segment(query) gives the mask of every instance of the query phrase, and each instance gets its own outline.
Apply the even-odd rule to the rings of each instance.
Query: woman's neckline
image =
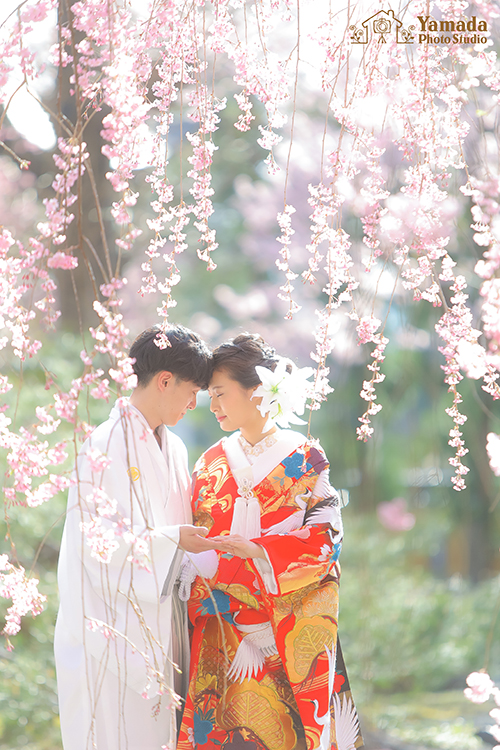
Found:
[[[264,433],[262,433],[260,437],[254,442],[250,441],[247,437],[244,436],[240,429],[238,437],[241,437],[250,447],[254,447],[258,445],[263,441],[270,437],[279,433],[279,429],[274,425],[272,428]]]
[[[278,431],[273,431],[275,432],[269,433],[256,443],[253,445],[240,433],[238,436],[238,442],[247,459],[254,459],[264,453],[270,448],[274,446],[278,440],[279,435]]]

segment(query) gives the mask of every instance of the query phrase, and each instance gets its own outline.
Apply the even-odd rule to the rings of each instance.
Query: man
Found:
[[[215,548],[217,544],[204,539],[208,529],[191,526],[190,487],[186,449],[182,441],[165,427],[175,425],[196,403],[197,392],[208,385],[211,369],[211,355],[205,344],[192,332],[180,326],[172,326],[165,332],[170,345],[162,349],[156,344],[159,329],[154,327],[141,333],[130,349],[138,384],[129,399],[119,399],[107,421],[96,428],[79,453],[75,470],[75,483],[70,489],[58,569],[60,604],[55,636],[55,650],[63,750],[160,750],[161,746],[174,747],[176,703],[174,696],[175,663],[186,659],[185,627],[179,602],[172,590],[183,550],[193,553]]]

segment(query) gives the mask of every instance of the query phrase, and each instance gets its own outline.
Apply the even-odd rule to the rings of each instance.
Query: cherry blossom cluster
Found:
[[[323,211],[318,203],[311,202],[316,207],[312,219],[319,225],[316,237],[320,240],[327,240],[326,263],[324,270],[327,275],[328,281],[323,291],[327,296],[327,302],[322,310],[316,310],[318,321],[314,334],[316,343],[315,351],[311,353],[311,357],[317,364],[317,368],[310,408],[315,411],[333,390],[328,383],[329,368],[326,363],[328,355],[333,351],[335,344],[331,330],[332,312],[344,302],[352,301],[352,292],[356,289],[358,284],[351,274],[353,262],[350,252],[350,244],[349,236],[341,229],[332,230],[326,226],[327,217],[331,218],[331,207],[336,204],[335,195],[331,201],[326,198]],[[313,253],[313,258],[309,262],[309,270],[303,273],[304,278],[311,282],[310,274],[312,270],[316,270],[321,256],[318,251],[318,244],[308,249]],[[310,190],[314,197],[315,192],[310,186]]]
[[[492,697],[495,702],[497,707],[492,709],[489,713],[490,717],[494,720],[495,724],[489,727],[488,730],[497,744],[493,746],[493,750],[500,750],[500,688],[495,684],[486,671],[470,673],[466,680],[468,686],[464,691],[466,698],[472,702],[478,704],[484,703]]]
[[[30,325],[40,310],[42,323],[53,325],[61,313],[56,308],[56,285],[51,271],[72,270],[79,264],[74,247],[69,247],[67,230],[80,210],[80,183],[85,172],[88,154],[81,136],[86,120],[103,101],[116,110],[122,107],[122,129],[113,130],[112,118],[105,122],[105,138],[117,149],[107,157],[123,163],[121,169],[115,170],[123,181],[132,175],[142,144],[139,139],[140,124],[145,119],[137,98],[132,95],[132,83],[125,92],[122,83],[124,61],[130,63],[130,51],[136,47],[123,37],[129,18],[119,12],[114,17],[116,28],[108,22],[102,2],[73,4],[68,26],[60,27],[60,42],[51,51],[51,59],[62,67],[72,66],[72,91],[80,117],[73,134],[60,138],[54,159],[57,172],[52,183],[54,197],[45,200],[46,219],[37,225],[38,234],[25,245],[13,238],[10,232],[2,228],[0,242],[0,261],[2,273],[1,322],[9,336],[2,336],[1,346],[5,347],[10,341],[14,354],[22,360],[35,356],[42,343],[30,336]],[[97,311],[102,319],[101,325],[94,331],[96,344],[92,352],[82,351],[84,374],[73,380],[67,393],[56,387],[52,404],[36,409],[38,421],[34,431],[21,427],[14,431],[10,418],[1,413],[0,445],[6,452],[8,469],[4,491],[6,503],[16,503],[33,507],[49,500],[60,491],[68,488],[71,480],[65,475],[49,473],[50,465],[61,465],[67,458],[65,443],[40,439],[36,433],[46,436],[56,432],[62,420],[73,424],[75,429],[88,436],[90,429],[78,416],[79,397],[87,389],[94,398],[109,399],[109,381],[103,369],[93,367],[94,356],[109,355],[113,364],[108,373],[121,391],[135,382],[131,363],[124,353],[129,348],[116,294],[126,281],[112,278],[99,289],[105,303],[96,300]],[[55,4],[39,1],[34,4],[23,4],[23,11],[17,18],[11,43],[3,43],[13,52],[4,59],[10,61],[24,45],[22,71],[31,80],[37,75],[36,57],[30,53],[25,41],[32,22],[41,21]],[[123,187],[122,205],[114,204],[112,212],[118,222],[124,219],[123,206],[132,206],[137,196],[114,180],[115,187]],[[7,393],[13,386],[2,376],[2,393]],[[129,77],[135,82],[139,65],[132,64]],[[81,43],[75,44],[75,30],[85,35]],[[133,114],[136,118],[128,128],[125,119]],[[46,388],[50,390],[54,384],[48,375]],[[112,42],[117,50],[112,65]],[[130,161],[133,146],[136,161]],[[134,230],[127,226],[129,239]],[[3,69],[6,76],[10,71],[7,65]],[[106,76],[101,67],[107,63]]]
[[[320,406],[334,390],[330,384],[328,378],[330,370],[326,363],[328,355],[331,353],[334,347],[334,339],[330,332],[331,310],[327,308],[324,310],[317,310],[316,313],[318,320],[314,333],[314,337],[316,342],[315,351],[310,353],[311,359],[317,363],[313,385],[309,396],[310,400],[308,407],[311,411],[318,410]]]
[[[5,450],[8,468],[6,476],[9,485],[4,488],[5,501],[9,503],[16,503],[33,507],[49,500],[60,491],[68,488],[68,479],[64,476],[49,472],[49,466],[60,466],[67,458],[64,440],[50,446],[48,439],[38,439],[36,432],[44,436],[56,431],[60,423],[48,411],[40,407],[36,411],[38,423],[35,431],[21,427],[17,430],[13,429],[11,420],[6,414],[7,402],[0,407],[0,447]],[[32,293],[36,278],[42,278],[42,287],[46,287],[49,277],[40,262],[49,254],[40,243],[32,240],[29,247],[25,249],[19,242],[17,246],[10,233],[4,229],[0,235],[0,269],[1,273],[0,322],[5,331],[10,334],[10,342],[14,355],[21,360],[35,356],[41,346],[41,341],[30,337],[29,322],[35,318],[35,311],[28,309],[23,305],[24,295]],[[6,376],[2,376],[0,383],[0,393],[7,394],[13,387]],[[6,347],[9,342],[9,336],[3,336],[0,340],[0,348]],[[18,250],[18,256],[12,254],[13,248]]]
[[[0,448],[5,449],[8,468],[5,476],[9,483],[4,489],[5,502],[35,507],[49,500],[59,492],[67,489],[70,481],[64,474],[49,473],[49,466],[59,466],[67,460],[66,441],[60,441],[51,446],[48,440],[40,440],[35,433],[22,427],[17,431],[11,430],[12,420],[2,411],[0,415]],[[57,430],[59,423],[46,409],[37,406],[36,415],[39,423],[34,426],[38,433],[45,436]],[[2,378],[1,391],[6,393],[11,387],[6,378]],[[41,478],[41,482],[33,482]]]
[[[31,81],[41,73],[41,66],[37,64],[37,57],[35,52],[26,44],[26,40],[37,24],[45,20],[50,13],[57,7],[58,0],[32,0],[20,4],[18,11],[12,17],[13,21],[8,28],[8,32],[0,37],[0,103],[9,105],[9,98],[7,85],[9,77],[12,73],[18,73],[24,82]],[[26,168],[30,165],[26,163],[22,168]]]
[[[464,277],[458,276],[451,288],[455,295],[450,299],[451,307],[442,317],[436,327],[437,332],[445,342],[445,346],[438,347],[447,362],[442,367],[445,373],[445,381],[449,387],[449,391],[453,396],[453,406],[445,410],[452,419],[455,425],[449,432],[449,444],[456,449],[455,456],[449,459],[451,464],[455,467],[455,475],[452,479],[455,489],[459,490],[465,488],[464,475],[470,470],[462,463],[462,459],[469,450],[465,447],[460,428],[468,418],[458,410],[459,404],[463,401],[456,387],[462,378],[458,356],[459,348],[469,335],[471,330],[471,313],[466,304],[468,297],[464,292],[466,285]]]
[[[487,363],[492,365],[495,369],[499,370],[500,338],[500,288],[497,277],[497,273],[500,266],[500,239],[497,228],[500,215],[500,181],[498,176],[483,180],[478,179],[471,176],[468,184],[463,189],[464,194],[470,196],[473,202],[472,211],[473,224],[471,226],[474,231],[473,238],[476,244],[480,247],[485,248],[482,259],[477,262],[474,270],[481,280],[480,293],[483,299],[481,314],[482,330],[487,343]],[[500,76],[495,88],[500,91]]]
[[[123,315],[118,311],[123,301],[117,296],[117,290],[122,289],[127,280],[119,279],[113,279],[110,284],[101,286],[101,293],[108,298],[107,305],[94,300],[94,310],[101,319],[101,323],[96,329],[90,328],[90,332],[95,341],[94,351],[103,354],[107,354],[113,363],[108,371],[111,378],[117,384],[118,392],[131,390],[136,384],[136,377],[133,371],[133,362],[126,354],[128,346],[128,330],[123,323]],[[109,396],[108,388],[109,380],[105,379],[91,390],[91,395],[95,398],[108,400]],[[84,376],[83,381],[86,385],[91,385],[98,381],[104,371],[96,370],[90,375]],[[91,365],[92,359],[82,353],[82,358],[85,364]]]
[[[0,297],[0,321],[11,334],[11,345],[16,356],[23,360],[36,354],[41,346],[40,340],[30,337],[30,325],[37,315],[37,309],[41,314],[41,324],[50,327],[54,325],[60,314],[56,307],[56,285],[50,271],[54,269],[75,269],[79,261],[71,252],[55,249],[66,242],[66,230],[75,217],[70,208],[78,198],[72,190],[83,171],[87,156],[84,143],[77,145],[61,138],[59,142],[59,153],[53,157],[59,171],[52,184],[56,196],[45,201],[47,221],[40,222],[37,227],[39,234],[35,237],[30,237],[28,243],[16,242],[8,230],[2,228],[0,236],[0,257],[2,293]],[[7,344],[8,339],[4,336],[0,341],[1,348]],[[31,302],[26,304],[27,297]]]
[[[109,564],[115,551],[119,549],[121,539],[128,551],[126,561],[153,574],[149,544],[151,538],[149,532],[139,532],[134,527],[129,519],[123,518],[117,514],[117,499],[110,497],[101,487],[97,487],[85,497],[85,507],[89,509],[90,515],[90,520],[81,522],[80,526],[91,552],[91,556],[105,564]],[[110,459],[96,449],[92,449],[87,455],[89,459],[89,465],[93,471],[100,472],[110,465]]]
[[[239,94],[235,94],[234,97],[237,102],[238,106],[242,113],[238,116],[238,120],[235,124],[235,127],[242,132],[246,132],[251,129],[251,122],[256,118],[252,113],[253,105],[248,96],[248,92],[244,91]]]
[[[149,180],[155,195],[151,204],[157,218],[148,220],[149,229],[154,233],[146,253],[147,260],[142,264],[142,270],[146,272],[140,294],[162,293],[162,301],[158,309],[159,316],[167,321],[170,308],[177,305],[171,291],[181,279],[175,257],[187,249],[187,230],[192,215],[194,228],[199,232],[198,258],[206,262],[209,272],[216,268],[212,255],[217,246],[215,232],[208,224],[213,211],[211,166],[214,150],[213,133],[217,130],[219,119],[218,112],[226,107],[226,99],[219,100],[204,82],[209,61],[205,58],[202,15],[197,5],[188,10],[172,2],[159,4],[150,18],[147,34],[147,46],[155,48],[160,59],[157,69],[158,79],[153,84],[156,127],[155,140],[154,170]],[[192,182],[189,192],[195,202],[186,204],[181,178],[179,202],[174,206],[174,189],[168,174],[168,139],[175,118],[171,108],[179,101],[181,106],[180,115],[182,127],[183,107],[185,100],[189,108],[187,116],[191,122],[198,123],[198,132],[186,131],[186,140],[193,150],[187,158],[190,168],[186,175]],[[213,42],[208,46],[218,52],[215,30],[219,30],[222,37],[225,32],[223,23],[224,3],[218,7],[219,19],[211,29]],[[160,280],[154,270],[154,261],[162,255],[166,270],[164,279]]]
[[[448,186],[452,173],[465,170],[464,145],[469,133],[468,118],[463,116],[470,95],[482,82],[496,92],[500,88],[496,54],[480,44],[472,51],[470,47],[422,45],[413,45],[411,64],[405,58],[405,48],[395,42],[380,46],[375,39],[364,48],[362,74],[354,67],[352,81],[346,81],[343,98],[339,93],[338,78],[331,76],[332,62],[340,64],[346,54],[345,31],[324,23],[318,30],[315,39],[326,50],[323,83],[325,90],[332,90],[331,110],[340,127],[338,148],[333,151],[328,164],[343,167],[343,177],[358,190],[361,222],[364,229],[364,242],[371,254],[361,260],[368,272],[373,273],[379,257],[394,263],[403,288],[411,292],[415,301],[426,301],[436,308],[446,307],[436,329],[446,344],[439,349],[445,356],[445,378],[453,396],[453,404],[447,411],[455,423],[449,438],[456,455],[449,460],[455,468],[454,487],[462,490],[467,469],[461,461],[466,452],[460,429],[464,418],[458,409],[461,399],[455,378],[461,369],[469,377],[483,377],[485,389],[496,398],[498,369],[479,342],[480,331],[474,327],[472,313],[467,304],[463,277],[455,278],[455,262],[448,249],[458,206],[450,197]],[[380,367],[388,341],[382,333],[376,343],[369,325],[375,325],[376,315],[357,311],[358,303],[354,292],[350,317],[358,323],[359,344],[375,343],[371,378],[364,381],[361,397],[369,404],[357,436],[363,441],[373,433],[369,418],[381,408],[376,402],[375,385],[383,379]],[[388,189],[386,161],[388,135],[408,164],[398,192]],[[480,291],[489,298],[483,309],[483,322],[490,321],[491,332],[498,321],[498,292],[495,280]],[[489,245],[487,265],[480,266],[484,272],[492,272],[496,250],[478,213],[475,229],[482,245]],[[442,7],[441,3],[415,7],[414,12],[431,13],[434,7],[459,18],[468,4],[451,2]],[[377,133],[377,124],[365,118],[369,102],[385,107],[383,118],[385,141]],[[316,227],[312,226],[312,258],[305,276],[313,281],[317,263],[314,256],[318,251]],[[398,72],[392,77],[382,73],[391,67]],[[489,207],[492,202],[488,193],[483,203]],[[448,305],[448,286],[454,294]],[[491,179],[491,186],[498,188],[498,179]],[[477,201],[481,200],[481,190],[476,190]],[[404,89],[405,97],[398,95]]]
[[[450,443],[457,451],[450,461],[455,467],[454,487],[459,490],[465,487],[464,476],[468,470],[461,461],[467,450],[464,446],[460,428],[465,420],[458,407],[462,399],[457,389],[461,370],[470,378],[484,378],[484,389],[498,399],[497,370],[478,341],[481,332],[473,326],[473,315],[467,303],[466,284],[463,276],[455,276],[453,268],[456,264],[447,251],[451,227],[445,210],[453,206],[446,189],[451,169],[464,170],[464,143],[468,133],[468,124],[461,114],[468,101],[468,91],[480,86],[479,76],[484,76],[485,85],[498,88],[498,72],[494,72],[497,56],[478,45],[473,54],[468,47],[426,48],[420,61],[426,65],[421,80],[425,85],[420,106],[417,99],[399,109],[399,117],[405,125],[405,138],[400,142],[408,158],[421,153],[421,163],[407,170],[407,183],[402,190],[414,204],[415,210],[407,216],[406,225],[412,228],[413,236],[411,244],[402,246],[398,259],[405,288],[412,290],[414,298],[425,300],[438,307],[444,304],[446,310],[435,328],[446,344],[439,349],[445,356],[445,380],[453,396],[453,406],[446,411],[455,423],[450,435]],[[391,231],[401,232],[401,223],[383,217],[381,227],[389,225]],[[463,11],[463,4],[451,4],[446,10],[460,15]],[[461,191],[471,195],[470,184],[475,185],[475,179],[468,174],[468,185]],[[444,285],[448,285],[453,293],[448,307]],[[483,231],[475,236],[477,244],[486,244]],[[436,96],[447,105],[444,109],[435,107]],[[463,66],[461,77],[456,76],[457,63]],[[418,60],[412,73],[418,81]],[[404,203],[406,213],[412,204]],[[453,64],[446,67],[447,57]],[[479,209],[475,218],[480,221]],[[475,196],[480,200],[480,189]]]
[[[361,424],[357,429],[357,433],[358,439],[365,441],[373,435],[373,427],[371,427],[371,417],[375,415],[382,409],[382,405],[375,403],[377,397],[375,389],[375,384],[382,382],[386,377],[380,370],[380,364],[385,358],[385,352],[389,339],[381,334],[373,334],[372,331],[380,325],[380,321],[372,318],[368,320],[362,318],[357,329],[360,336],[370,336],[370,340],[377,344],[371,354],[374,361],[366,366],[372,373],[370,380],[365,380],[360,394],[362,399],[368,402],[368,407],[362,416],[358,418]]]
[[[63,42],[70,44],[72,53],[66,60],[72,61],[74,90],[78,103],[84,109],[85,117],[91,117],[94,110],[107,106],[111,111],[104,117],[102,135],[106,143],[102,149],[103,154],[109,158],[112,169],[106,174],[116,192],[121,193],[121,198],[113,203],[111,214],[115,221],[122,229],[121,236],[115,240],[120,249],[129,251],[141,231],[133,223],[130,209],[136,204],[137,196],[128,185],[141,161],[152,162],[153,140],[146,121],[151,105],[147,98],[145,83],[151,74],[151,58],[145,53],[131,15],[128,11],[116,4],[108,10],[100,0],[78,2],[72,5],[68,28],[62,27],[63,36],[58,51],[63,47]],[[84,33],[83,41],[74,44],[74,32]]]
[[[282,213],[278,214],[278,223],[281,230],[281,236],[276,239],[282,246],[279,252],[281,258],[276,261],[277,267],[285,273],[286,282],[280,288],[279,298],[288,303],[288,310],[285,316],[286,319],[291,319],[294,313],[299,311],[300,307],[292,298],[292,293],[294,289],[292,282],[299,276],[291,270],[290,265],[291,251],[290,253],[291,238],[294,233],[292,225],[291,217],[296,210],[292,205],[287,205]]]
[[[327,358],[334,348],[334,338],[331,332],[332,313],[345,303],[353,304],[353,294],[359,285],[352,272],[354,266],[349,235],[341,228],[340,213],[344,200],[339,185],[342,179],[352,178],[355,172],[352,161],[337,149],[329,153],[324,183],[308,186],[309,194],[308,202],[313,211],[310,215],[311,242],[306,246],[309,253],[308,267],[302,274],[302,279],[313,286],[322,270],[328,280],[322,290],[328,297],[323,309],[316,310],[318,321],[314,334],[316,345],[311,357],[317,364],[317,371],[310,408],[315,411],[333,390],[328,383],[329,369],[326,364]],[[351,308],[350,315],[356,315]],[[322,264],[326,255],[326,264]]]
[[[7,610],[4,627],[2,633],[6,638],[8,650],[12,650],[9,637],[17,634],[21,627],[21,618],[30,613],[34,616],[39,615],[47,598],[37,590],[39,582],[36,578],[29,578],[23,566],[17,566],[10,562],[6,554],[1,554],[0,559],[0,597],[11,600],[12,604]]]
[[[0,235],[0,324],[3,330],[10,335],[10,341],[14,354],[22,360],[27,357],[32,357],[41,348],[41,341],[30,337],[30,322],[35,316],[35,312],[26,308],[22,303],[23,295],[32,287],[32,282],[26,267],[26,260],[18,254],[13,254],[16,244],[12,235],[8,230],[2,229]],[[0,339],[0,349],[5,348],[9,342],[9,335],[3,335]]]
[[[115,529],[104,526],[100,518],[94,518],[89,521],[81,523],[81,530],[85,536],[87,543],[91,550],[91,556],[103,563],[108,564],[111,560],[113,553],[120,547],[116,537]]]
[[[212,272],[216,267],[211,254],[219,246],[215,239],[215,231],[209,228],[208,221],[213,212],[213,207],[211,197],[214,191],[211,185],[211,176],[210,169],[213,153],[217,148],[211,139],[211,135],[216,129],[219,118],[216,113],[226,107],[226,99],[219,101],[208,97],[208,92],[205,87],[202,100],[197,97],[191,97],[191,104],[197,103],[197,109],[189,116],[200,124],[197,134],[186,134],[194,152],[187,158],[192,167],[187,174],[193,181],[193,185],[189,191],[195,201],[193,212],[195,218],[194,227],[199,231],[202,247],[197,250],[198,257],[207,263],[207,269]]]
[[[59,154],[54,154],[54,160],[59,172],[51,185],[56,195],[52,198],[44,200],[47,221],[38,223],[37,228],[43,238],[57,246],[64,244],[67,238],[66,234],[68,226],[73,222],[75,215],[70,211],[71,207],[78,199],[77,193],[73,191],[85,170],[85,162],[88,157],[85,143],[76,141],[72,138],[67,139],[59,138],[58,142]],[[72,268],[76,267],[77,260],[67,256],[65,253],[59,252],[53,267]]]
[[[266,51],[267,36],[276,24],[277,11],[281,20],[282,8],[268,0],[255,6],[250,14],[240,15],[238,4],[221,0],[188,7],[174,2],[157,3],[148,23],[144,44],[158,53],[157,78],[153,84],[156,130],[155,168],[150,181],[156,195],[151,205],[158,217],[147,222],[154,235],[150,242],[143,267],[146,275],[143,279],[142,295],[160,291],[164,297],[157,312],[166,320],[171,307],[176,305],[171,291],[180,279],[176,256],[187,248],[187,228],[192,215],[194,228],[199,232],[198,255],[210,271],[216,268],[212,255],[217,247],[215,230],[208,223],[213,212],[211,166],[217,146],[214,141],[220,118],[219,114],[226,106],[226,99],[217,96],[216,85],[209,86],[206,79],[213,78],[217,57],[226,57],[234,66],[234,80],[242,89],[235,97],[241,112],[234,126],[243,131],[249,130],[253,121],[251,95],[262,102],[267,112],[267,125],[259,127],[259,144],[270,153],[266,161],[271,172],[276,168],[272,149],[283,139],[274,129],[284,126],[287,118],[277,107],[288,99],[291,80],[278,55]],[[181,180],[179,202],[174,206],[174,190],[169,176],[168,139],[178,113],[182,121],[185,102],[188,106],[187,119],[199,124],[197,132],[187,131],[185,137],[191,148],[187,160],[190,166],[186,176],[193,181],[188,191],[194,202],[186,204]],[[162,282],[154,269],[154,262],[162,255],[168,272]],[[256,34],[260,37],[261,43],[254,42]],[[242,35],[242,20],[247,32]]]

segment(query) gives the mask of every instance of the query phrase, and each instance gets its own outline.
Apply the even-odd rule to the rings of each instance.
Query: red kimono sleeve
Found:
[[[320,581],[332,572],[332,567],[335,567],[340,551],[341,541],[333,542],[334,532],[329,524],[324,523],[316,525],[306,525],[297,530],[285,534],[264,536],[254,540],[265,549],[274,574],[278,590],[275,595],[282,596]]]

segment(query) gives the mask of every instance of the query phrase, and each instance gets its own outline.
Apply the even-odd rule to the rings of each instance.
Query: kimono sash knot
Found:
[[[230,533],[242,536],[249,540],[261,537],[261,512],[259,500],[253,489],[253,478],[251,468],[245,467],[233,470],[233,475],[237,483],[239,494],[235,499]]]

